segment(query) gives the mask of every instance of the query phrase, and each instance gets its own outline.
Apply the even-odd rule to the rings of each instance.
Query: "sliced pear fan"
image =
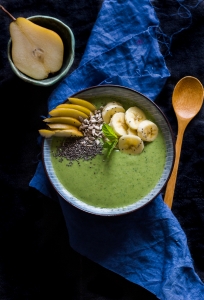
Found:
[[[92,111],[89,109],[83,106],[75,104],[63,103],[65,104],[61,104],[56,107],[57,108],[68,108],[75,109],[81,111],[87,115],[88,116],[93,115]]]
[[[59,117],[72,117],[78,119],[80,117],[82,117],[84,119],[88,118],[88,114],[87,116],[84,112],[74,109],[66,108],[56,108],[52,110],[49,113],[50,116]]]
[[[94,106],[92,103],[91,103],[85,100],[77,98],[71,97],[67,99],[69,100],[69,101],[74,104],[83,106],[87,108],[93,112],[95,110],[96,110],[95,104]]]
[[[47,129],[42,129],[38,130],[39,133],[42,137],[49,138],[53,136],[54,136],[54,135],[56,131]]]
[[[65,130],[67,129],[64,130],[56,131],[54,135],[54,136],[63,137],[81,137],[83,136],[82,132],[77,129],[78,130],[69,129]]]
[[[75,118],[69,117],[51,117],[49,118],[45,118],[43,121],[47,123],[60,123],[72,125],[78,127],[81,125],[81,122]]]
[[[47,126],[52,130],[58,130],[73,129],[77,129],[77,127],[72,125],[67,124],[63,124],[62,122],[62,124],[58,123],[47,123]]]
[[[47,138],[49,138],[53,136],[64,137],[82,137],[83,135],[81,131],[79,131],[76,127],[75,129],[71,129],[57,130],[41,129],[39,130],[39,134],[44,137]]]

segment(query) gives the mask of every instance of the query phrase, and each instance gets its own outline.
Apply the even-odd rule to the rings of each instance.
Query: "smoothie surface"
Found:
[[[76,198],[92,206],[103,208],[111,208],[124,207],[134,203],[147,195],[152,190],[159,180],[162,174],[164,168],[166,157],[166,145],[160,129],[157,138],[152,142],[145,142],[144,150],[141,154],[133,156],[122,153],[118,150],[114,150],[111,154],[110,158],[106,160],[104,155],[98,155],[94,158],[88,161],[80,160],[79,162],[75,161],[70,165],[68,160],[64,158],[63,160],[51,154],[52,164],[57,177],[63,186]],[[61,142],[62,138],[53,137],[51,145],[51,153],[55,153]],[[108,102],[117,100],[99,98],[92,102],[98,107],[104,105]],[[134,103],[121,103],[126,109],[132,105],[137,105]],[[153,120],[146,111],[147,119]]]

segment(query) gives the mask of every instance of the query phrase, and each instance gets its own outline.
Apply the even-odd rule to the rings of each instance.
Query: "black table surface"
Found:
[[[140,287],[103,268],[77,253],[70,247],[68,234],[61,209],[58,203],[47,198],[37,191],[29,187],[29,183],[34,174],[41,155],[41,148],[37,143],[38,131],[42,126],[42,116],[47,115],[47,99],[57,85],[49,87],[39,87],[24,82],[15,76],[11,69],[7,57],[7,45],[9,37],[9,25],[11,20],[0,10],[0,99],[1,103],[0,120],[1,124],[0,191],[0,298],[5,300],[56,299],[82,300],[89,299],[105,300],[118,299],[126,300],[139,299],[157,299],[152,294]],[[161,50],[171,75],[168,79],[156,102],[166,115],[172,127],[175,137],[177,133],[177,122],[171,103],[173,90],[178,80],[185,76],[196,76],[204,85],[204,1],[168,1],[153,1],[160,24],[160,29],[166,35],[166,39],[159,37]],[[196,272],[202,281],[204,281],[204,123],[204,107],[190,124],[184,136],[172,211],[177,218],[186,235]],[[48,0],[44,1],[34,0],[15,0],[5,1],[1,0],[1,4],[15,17],[21,16],[26,17],[39,14],[52,16],[60,19],[72,28],[76,41],[75,58],[74,63],[69,73],[76,69],[84,52],[89,36],[102,4],[103,0]]]

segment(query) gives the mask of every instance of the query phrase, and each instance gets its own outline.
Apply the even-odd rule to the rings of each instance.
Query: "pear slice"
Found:
[[[93,115],[92,111],[89,109],[83,106],[75,104],[67,103],[63,103],[65,104],[60,104],[55,108],[69,108],[78,110],[83,112],[88,116]]]
[[[82,99],[76,98],[70,97],[72,98],[68,98],[68,99],[71,103],[83,106],[87,108],[93,112],[95,110],[96,110],[95,104],[94,106],[92,103],[91,103],[87,101]]]
[[[58,117],[56,116],[63,117],[72,117],[78,119],[80,117],[82,117],[84,119],[88,118],[88,114],[87,116],[84,112],[74,109],[66,108],[56,108],[52,110],[49,113],[49,115],[54,117],[54,116]]]
[[[37,131],[40,133],[39,134],[43,137],[48,138],[52,137],[55,133],[56,132],[51,130],[45,129],[41,129]]]
[[[82,132],[81,132],[76,128],[71,128],[73,129],[56,130],[42,129],[38,130],[40,135],[45,138],[49,138],[53,136],[64,137],[81,137],[83,136]]]
[[[66,129],[68,130],[64,130],[56,131],[54,135],[54,136],[63,137],[81,137],[83,136],[82,132],[77,129]]]
[[[51,117],[49,118],[45,118],[43,121],[47,123],[58,123],[67,124],[78,127],[81,125],[81,122],[75,118],[69,117]]]
[[[54,73],[58,71],[62,67],[64,51],[64,46],[61,37],[55,32],[51,30],[35,24],[31,21],[23,17],[19,17],[10,23],[10,34],[12,42],[12,48],[11,53],[13,62],[16,67],[23,73],[32,78],[39,80],[44,79],[48,77],[50,73]]]
[[[70,124],[56,123],[50,123],[48,124],[47,122],[47,126],[51,129],[49,130],[58,130],[73,129],[77,129],[77,128],[76,126],[68,125]]]

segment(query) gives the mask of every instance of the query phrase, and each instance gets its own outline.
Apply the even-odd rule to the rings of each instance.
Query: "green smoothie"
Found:
[[[134,156],[123,153],[118,150],[114,150],[108,160],[105,159],[104,155],[99,154],[93,159],[86,161],[82,160],[79,162],[75,161],[70,166],[68,160],[64,158],[62,161],[53,155],[51,157],[52,164],[57,177],[63,186],[76,198],[92,206],[103,208],[114,208],[127,206],[134,203],[147,195],[155,186],[158,182],[162,174],[164,168],[166,157],[166,148],[164,139],[160,130],[156,139],[152,142],[145,142],[145,146],[143,151],[141,154]],[[61,138],[56,137],[52,139],[51,148],[51,153],[55,153],[57,148],[61,142]],[[104,103],[104,99],[96,99],[93,103],[98,107],[108,102],[113,101],[112,99],[106,99]],[[151,120],[151,115],[147,118]]]

